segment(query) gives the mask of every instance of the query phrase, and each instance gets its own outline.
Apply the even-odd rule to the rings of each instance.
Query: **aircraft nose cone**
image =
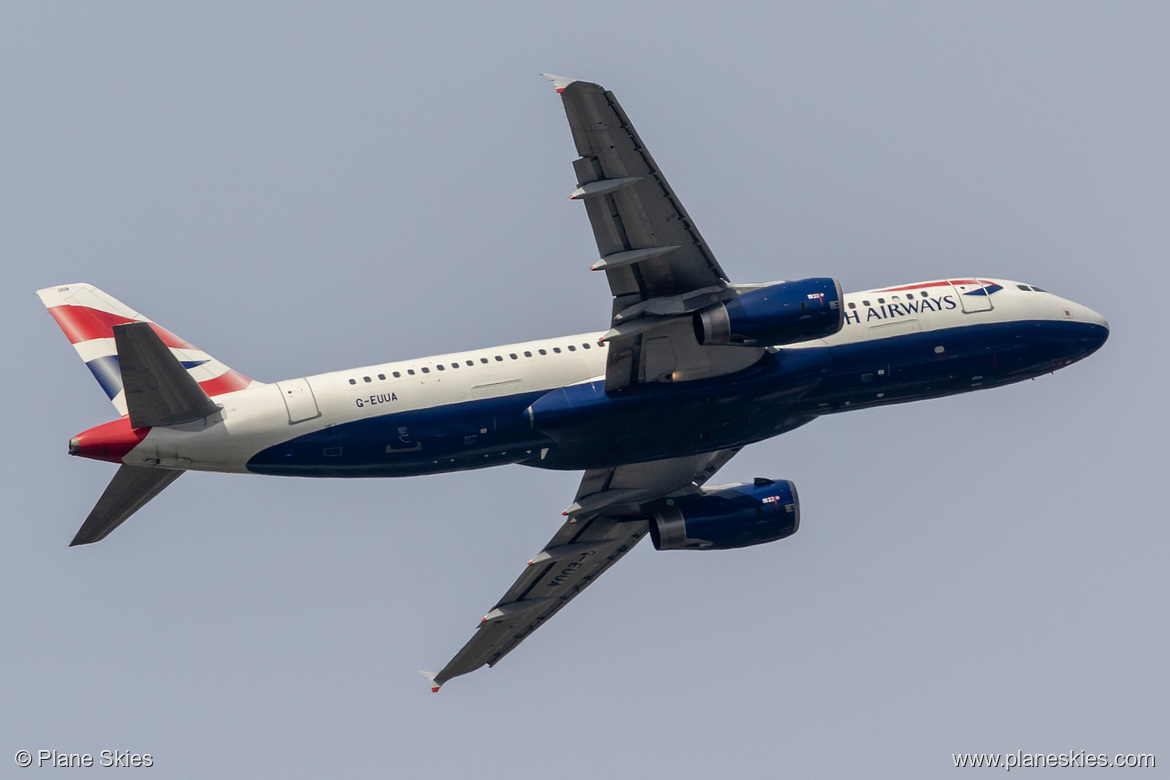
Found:
[[[1097,351],[1107,340],[1110,333],[1109,324],[1103,316],[1091,309],[1081,306],[1080,320],[1089,326],[1089,332],[1085,339],[1088,343],[1088,349],[1087,354]]]
[[[70,438],[68,446],[69,454],[75,456],[80,454],[81,446],[78,437],[75,436]]]
[[[1101,330],[1099,338],[1098,348],[1105,343],[1109,336],[1110,332],[1108,323],[1104,318],[1097,315],[1100,321],[1096,323],[1100,326]]]
[[[1103,327],[1108,333],[1109,325],[1106,319],[1101,315],[1095,311],[1086,307],[1082,307],[1084,311],[1084,319],[1088,322]]]

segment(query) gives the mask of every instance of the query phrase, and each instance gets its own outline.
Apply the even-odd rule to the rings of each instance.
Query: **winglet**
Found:
[[[442,683],[436,683],[435,680],[437,673],[420,670],[417,672],[428,680],[432,692],[437,693],[440,689]]]
[[[558,93],[562,93],[566,87],[578,80],[570,78],[544,73],[541,74],[541,76],[553,82],[554,87]]]

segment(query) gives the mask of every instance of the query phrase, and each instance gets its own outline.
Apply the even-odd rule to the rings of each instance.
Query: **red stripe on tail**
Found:
[[[118,315],[86,307],[66,305],[49,308],[49,311],[72,344],[102,338],[113,338],[113,325],[130,323],[135,321]]]
[[[82,306],[66,305],[49,308],[49,311],[72,344],[96,339],[113,338],[113,327],[117,325],[131,323],[136,321],[116,314]],[[151,322],[151,326],[167,347],[192,350],[197,348],[179,337],[156,324]]]
[[[244,389],[250,385],[253,380],[231,369],[219,377],[199,383],[200,386],[208,396],[215,396]]]

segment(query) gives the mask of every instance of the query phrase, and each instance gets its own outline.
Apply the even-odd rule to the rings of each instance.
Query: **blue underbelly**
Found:
[[[569,470],[600,468],[738,447],[778,435],[823,415],[854,409],[938,397],[1018,381],[1055,370],[1094,351],[1103,340],[1095,325],[1043,321],[987,324],[835,346],[782,350],[735,374],[691,382],[641,384],[606,395],[600,382],[371,417],[330,427],[263,450],[247,463],[252,472],[279,475],[358,477],[403,476],[478,468],[510,463]]]

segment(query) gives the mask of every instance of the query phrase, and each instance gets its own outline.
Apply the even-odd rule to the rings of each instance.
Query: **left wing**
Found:
[[[419,672],[428,678],[434,691],[451,678],[472,672],[484,665],[493,666],[625,554],[648,532],[648,521],[640,514],[643,504],[662,497],[694,492],[739,450],[731,449],[720,452],[586,471],[574,502],[564,513],[569,517],[541,552],[533,558],[511,588],[482,619],[474,636],[438,674]]]

